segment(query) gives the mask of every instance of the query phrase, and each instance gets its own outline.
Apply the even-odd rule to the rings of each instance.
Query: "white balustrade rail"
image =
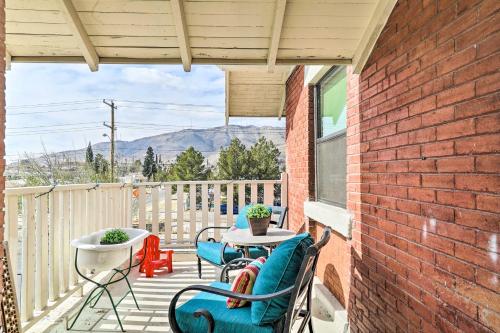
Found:
[[[16,278],[16,287],[20,301],[20,315],[25,330],[39,319],[50,309],[79,289],[80,285],[74,266],[74,250],[70,245],[70,240],[103,228],[131,226],[132,186],[119,184],[101,184],[97,186],[90,184],[81,184],[77,185],[45,186],[37,187],[9,188],[5,190],[5,238],[9,245],[12,269]]]
[[[20,296],[20,311],[24,329],[30,327],[47,312],[78,289],[81,284],[74,268],[74,250],[70,245],[70,240],[103,228],[132,226],[147,229],[161,238],[165,246],[192,246],[196,231],[207,226],[229,226],[234,223],[238,209],[251,202],[286,206],[287,176],[283,173],[280,180],[216,181],[152,182],[133,184],[87,184],[15,188],[5,189],[6,211],[5,238],[9,243],[13,271],[16,278],[16,287]],[[220,230],[215,230],[215,236],[220,237]]]

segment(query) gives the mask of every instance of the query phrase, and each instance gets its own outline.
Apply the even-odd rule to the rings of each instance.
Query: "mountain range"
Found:
[[[237,137],[245,146],[250,147],[262,136],[271,141],[278,147],[281,153],[281,159],[284,159],[285,135],[285,131],[283,127],[260,126],[248,126],[230,125],[218,127],[202,129],[188,129],[151,136],[129,141],[116,141],[116,156],[118,161],[126,161],[130,162],[138,159],[143,160],[146,149],[150,146],[153,148],[155,153],[161,156],[162,161],[166,162],[174,160],[177,155],[191,146],[200,151],[207,158],[209,163],[213,164],[217,160],[219,151],[221,147],[227,147],[233,138]],[[84,161],[86,151],[86,147],[81,149],[53,153],[52,155],[62,158],[65,157],[78,161]],[[92,145],[94,154],[101,153],[108,159],[110,148],[110,142],[101,142]]]

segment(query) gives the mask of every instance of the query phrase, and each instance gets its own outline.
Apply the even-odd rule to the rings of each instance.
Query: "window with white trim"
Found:
[[[320,80],[316,86],[316,110],[315,114],[316,128],[316,196],[318,201],[345,208],[346,206],[346,178],[347,168],[346,135],[347,113],[347,81],[346,68],[342,66],[333,68]]]

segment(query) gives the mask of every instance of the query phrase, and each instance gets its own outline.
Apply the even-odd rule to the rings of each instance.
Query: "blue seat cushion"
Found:
[[[215,333],[273,333],[273,326],[270,325],[262,326],[253,325],[251,321],[251,310],[249,306],[238,308],[228,309],[226,305],[226,297],[220,296],[205,292],[201,292],[176,309],[176,318],[179,326],[183,332],[196,333],[206,333],[208,330],[207,321],[203,317],[195,318],[193,313],[200,309],[205,309],[209,311],[213,317],[215,322]],[[221,289],[230,290],[231,285],[226,283],[218,282],[213,282],[210,286]]]
[[[198,256],[213,263],[218,265],[222,265],[223,263],[221,256],[221,250],[224,245],[223,243],[213,242],[198,242],[197,253]],[[234,259],[239,258],[243,256],[242,252],[236,251],[234,247],[227,246],[224,251],[224,260],[226,263]],[[267,256],[268,254],[266,249],[258,247],[250,247],[250,255],[252,259],[255,259],[262,256]]]
[[[248,208],[252,207],[253,205],[249,204],[251,205],[247,205],[240,211],[236,220],[235,226],[239,229],[248,229],[249,227],[248,221],[246,216]],[[269,210],[272,214],[272,207],[269,207]]]
[[[255,282],[252,294],[256,295],[260,295],[272,293],[280,291],[294,285],[308,247],[313,244],[313,240],[309,233],[303,233],[280,244],[271,254],[261,269]],[[267,301],[259,302],[253,302],[251,305],[251,313],[252,323],[256,325],[263,325],[275,322],[280,319],[285,314],[289,304],[290,298],[290,294]]]

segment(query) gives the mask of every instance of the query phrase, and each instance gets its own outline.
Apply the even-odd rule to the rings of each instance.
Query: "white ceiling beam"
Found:
[[[276,64],[277,55],[279,47],[279,45],[283,24],[285,14],[286,6],[286,0],[276,0],[276,4],[275,8],[273,25],[271,39],[268,54],[267,64],[269,73],[273,71]]]
[[[397,1],[398,0],[381,0],[377,2],[375,10],[355,52],[353,57],[354,73],[357,74],[361,73],[374,47],[376,42],[382,31]]]
[[[89,67],[91,71],[98,71],[99,58],[96,52],[95,48],[91,42],[74,6],[71,0],[59,0],[60,8],[66,19],[68,25],[74,36],[77,40],[77,44],[82,52],[83,56]]]
[[[191,52],[184,9],[183,0],[171,0],[172,12],[173,17],[176,30],[180,54],[184,70],[188,73],[191,69],[192,57]]]
[[[286,82],[281,89],[281,98],[279,107],[278,112],[278,120],[281,120],[281,118],[283,114],[285,106],[286,98]]]
[[[99,63],[104,64],[182,64],[181,58],[136,58],[114,57],[99,57]],[[27,63],[86,63],[85,59],[80,56],[17,56],[12,56],[12,62]],[[235,59],[213,58],[193,58],[191,64],[208,65],[231,65],[260,66],[266,68],[266,59]],[[352,65],[351,59],[330,59],[277,59],[276,66],[290,66],[302,64],[305,65]]]
[[[230,86],[230,71],[226,70],[225,73],[225,125],[227,126],[229,123],[229,106],[230,102],[229,100],[229,96],[230,90],[229,92]]]

